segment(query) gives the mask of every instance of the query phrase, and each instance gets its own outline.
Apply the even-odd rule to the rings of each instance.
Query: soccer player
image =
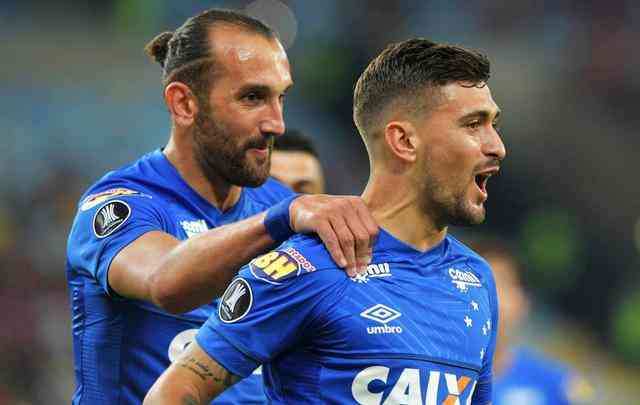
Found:
[[[414,39],[389,46],[371,62],[356,84],[354,99],[354,119],[370,155],[371,175],[363,196],[381,228],[367,273],[353,278],[337,270],[328,253],[314,236],[295,236],[275,250],[257,258],[242,269],[222,297],[218,312],[209,319],[180,358],[160,377],[145,399],[145,404],[204,404],[262,363],[267,398],[271,403],[286,404],[316,403],[345,404],[488,404],[492,394],[492,365],[498,315],[495,285],[487,262],[446,232],[449,224],[478,224],[484,220],[488,178],[497,172],[506,150],[496,129],[500,113],[487,84],[490,72],[488,60],[479,53],[422,39]]]
[[[494,272],[500,307],[499,313],[500,321],[494,363],[495,384],[494,405],[528,404],[535,405],[563,405],[592,403],[594,391],[590,384],[577,372],[561,362],[553,360],[533,349],[518,345],[515,338],[518,330],[528,315],[529,301],[520,277],[520,264],[507,243],[497,238],[484,237],[472,244],[473,248],[487,260]]]
[[[308,194],[319,194],[324,193],[325,187],[323,171],[318,154],[311,140],[300,131],[287,129],[284,135],[276,138],[271,161],[271,176],[287,185],[296,192]]]
[[[166,146],[104,176],[83,195],[69,236],[67,273],[72,309],[74,360],[77,384],[72,400],[73,404],[138,404],[159,375],[191,341],[199,327],[218,308],[213,299],[221,294],[242,264],[274,247],[296,232],[317,232],[328,245],[335,261],[354,274],[355,267],[366,269],[377,227],[360,197],[296,196],[288,189],[268,176],[272,141],[284,132],[283,105],[285,93],[292,84],[287,56],[273,31],[259,21],[234,12],[213,9],[191,18],[173,33],[162,33],[149,44],[147,50],[163,67],[164,98],[172,119],[171,136]],[[237,391],[219,403],[249,403],[264,400],[261,387],[248,380],[233,388]]]

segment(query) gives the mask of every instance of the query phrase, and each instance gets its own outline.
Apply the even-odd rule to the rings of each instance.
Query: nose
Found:
[[[489,133],[488,138],[484,144],[484,154],[490,156],[501,161],[506,157],[506,149],[504,144],[501,138],[499,133],[492,127]]]
[[[283,107],[281,101],[276,101],[269,106],[267,112],[266,110],[266,115],[260,124],[260,129],[263,134],[279,135],[283,135],[285,131],[285,126],[283,114]]]

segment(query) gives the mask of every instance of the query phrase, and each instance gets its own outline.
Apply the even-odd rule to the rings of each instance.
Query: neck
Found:
[[[176,169],[185,182],[202,197],[221,211],[225,211],[232,207],[239,200],[242,188],[238,186],[231,184],[219,177],[211,178],[205,175],[195,158],[190,144],[182,144],[172,135],[163,152],[166,157]]]
[[[446,236],[447,228],[438,226],[431,216],[422,210],[416,188],[409,183],[409,177],[400,173],[393,173],[374,169],[362,197],[367,204],[373,216],[379,225],[397,238],[407,243],[420,251],[426,251],[440,243]]]

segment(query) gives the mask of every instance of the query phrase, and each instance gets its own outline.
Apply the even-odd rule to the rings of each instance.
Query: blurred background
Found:
[[[640,188],[637,177],[640,172],[640,114],[636,112],[640,95],[640,3],[633,1],[524,0],[471,2],[459,0],[386,1],[382,0],[264,1],[125,0],[40,2],[0,0],[0,174],[0,404],[68,404],[73,385],[69,308],[64,271],[66,238],[80,193],[104,173],[166,143],[170,121],[161,96],[160,67],[145,58],[143,45],[160,31],[173,30],[187,18],[211,6],[246,9],[276,26],[287,45],[296,84],[286,103],[287,125],[310,133],[320,150],[330,193],[359,194],[368,176],[368,157],[351,119],[351,96],[355,81],[370,59],[388,43],[417,36],[478,49],[492,59],[491,91],[503,111],[502,135],[509,154],[498,177],[491,179],[487,221],[478,230],[498,234],[512,241],[526,267],[524,278],[533,295],[533,316],[522,334],[530,343],[578,368],[590,379],[601,401],[627,401],[640,395]]]

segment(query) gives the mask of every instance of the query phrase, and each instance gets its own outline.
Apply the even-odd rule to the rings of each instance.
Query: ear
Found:
[[[174,121],[175,125],[187,127],[192,125],[199,110],[199,106],[196,97],[188,86],[181,82],[171,82],[164,90],[165,101]]]
[[[387,146],[393,156],[406,162],[415,162],[417,158],[417,151],[419,144],[419,140],[416,129],[412,123],[408,121],[392,121],[387,123],[384,129],[384,135]]]

